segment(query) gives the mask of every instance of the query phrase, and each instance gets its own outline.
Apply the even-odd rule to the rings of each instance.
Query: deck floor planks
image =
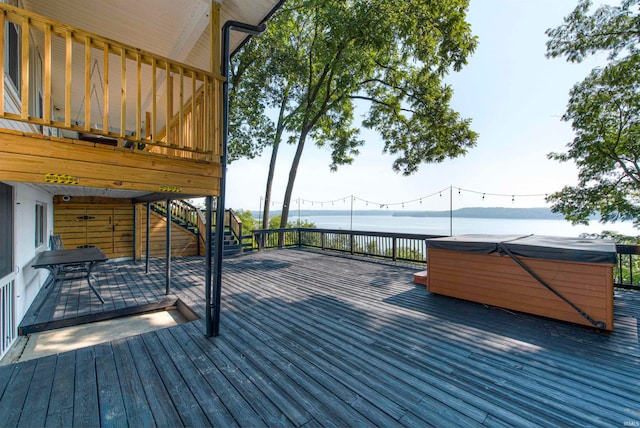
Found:
[[[56,362],[55,372],[53,376],[53,384],[49,401],[46,420],[44,425],[50,427],[67,427],[72,425],[73,421],[73,415],[75,380],[75,352],[67,352],[58,355]]]
[[[183,422],[187,426],[208,426],[212,424],[208,419],[182,377],[179,368],[175,366],[167,354],[162,351],[162,346],[156,334],[153,333],[140,336],[144,342],[163,382]]]
[[[137,372],[142,380],[142,384],[147,401],[155,421],[156,426],[169,427],[183,426],[184,425],[158,372],[144,344],[143,339],[139,336],[135,336],[127,339],[127,343],[129,347]]]
[[[233,374],[228,378],[223,370],[217,366],[212,359],[216,359],[215,354],[220,352],[216,345],[207,340],[199,329],[185,329],[184,325],[169,330],[200,373],[201,379],[209,385],[218,395],[237,423],[241,426],[264,426],[265,422],[245,399],[234,386],[235,378]]]
[[[179,368],[181,374],[184,381],[210,422],[214,426],[221,426],[227,427],[235,425],[235,421],[220,399],[216,392],[206,382],[202,382],[199,378],[200,374],[196,368],[169,331],[166,329],[157,331],[158,338],[166,353],[171,359],[175,366]]]
[[[18,422],[18,426],[27,427],[36,427],[45,425],[47,415],[49,398],[51,394],[57,357],[56,355],[51,355],[37,360],[37,364],[33,375],[33,379],[38,381],[31,382],[25,401],[27,411],[23,411]]]
[[[93,398],[85,399],[85,406],[70,404],[94,417],[104,411],[98,389],[101,375],[95,361],[91,369],[86,353],[93,353],[96,362],[107,345],[116,384],[108,387],[121,390],[127,425],[139,425],[130,417],[140,412],[145,425],[185,425],[183,408],[175,405],[169,382],[183,385],[191,403],[203,411],[210,403],[203,393],[214,390],[227,418],[242,426],[269,425],[368,425],[380,424],[414,426],[454,424],[497,426],[546,425],[617,425],[640,420],[638,392],[640,377],[637,318],[640,314],[640,298],[633,293],[616,293],[616,332],[604,335],[591,329],[432,295],[411,282],[415,269],[389,263],[376,263],[309,252],[287,250],[257,253],[224,261],[222,335],[212,341],[205,338],[201,321],[58,356],[54,376],[63,376],[60,359],[76,365],[74,375],[79,375],[83,366],[93,383]],[[100,276],[101,286],[111,289],[108,304],[96,306],[85,281],[64,283],[58,299],[47,299],[37,319],[74,317],[88,305],[91,314],[123,306],[166,300],[164,293],[164,261],[153,260],[150,275],[144,275],[144,264],[118,263],[118,271]],[[203,312],[202,258],[175,259],[172,293],[199,313]],[[67,401],[54,398],[57,384],[53,383],[46,425],[69,418]],[[0,372],[0,395],[4,375],[8,390],[20,389],[26,375],[16,376],[26,362]],[[144,390],[139,407],[126,398],[125,388]],[[44,391],[33,371],[28,390]],[[121,373],[135,373],[130,386],[122,377]],[[63,299],[77,293],[77,307]],[[6,408],[7,393],[0,396],[0,409]],[[163,380],[158,370],[171,368]],[[212,423],[213,409],[204,418]],[[163,417],[173,412],[177,419]]]
[[[114,357],[112,348],[110,343],[105,343],[95,346],[95,362],[100,414],[100,423],[101,427],[125,426],[127,422],[127,418],[123,398],[123,394],[120,386],[122,382],[119,378]]]
[[[17,426],[22,413],[29,411],[29,404],[25,402],[30,387],[35,369],[37,364],[37,360],[31,360],[17,365],[13,371],[9,382],[0,402],[0,419],[2,425],[9,426]]]
[[[334,348],[341,351],[336,360],[352,361],[356,366],[360,366],[365,371],[368,365],[373,367],[381,379],[376,380],[376,387],[380,388],[379,383],[388,378],[400,380],[401,386],[394,397],[401,397],[416,386],[417,379],[412,379],[411,385],[406,385],[406,380],[419,374],[425,370],[426,366],[412,365],[408,362],[402,362],[400,355],[387,352],[381,348],[376,352],[371,341],[367,338],[360,344],[360,337],[348,336],[359,327],[353,326],[344,330],[335,331],[335,335],[333,330],[340,329],[340,326],[328,325],[324,331],[318,331],[306,330],[301,332],[295,343],[303,343],[305,338],[318,337],[319,343],[329,343],[333,345],[327,349],[322,349],[322,355],[326,356]],[[440,406],[446,406],[456,402],[456,397],[452,395],[444,395],[443,392],[438,392],[431,383],[437,384],[446,380],[441,374],[447,375],[453,371],[437,367],[425,375],[428,382],[422,384],[422,391],[417,391],[418,396],[410,397],[402,404],[410,406],[411,401],[416,402],[428,392],[433,396],[441,397]],[[471,410],[471,414],[481,421],[487,414]],[[314,330],[318,329],[323,322],[324,318],[320,317],[314,325]],[[253,314],[260,312],[256,307],[242,309]],[[296,317],[288,310],[286,318],[291,319]],[[465,417],[457,411],[455,417],[461,419]],[[264,318],[259,318],[260,323],[269,322]],[[366,355],[361,359],[353,359],[358,355]],[[277,312],[266,310],[267,314]],[[314,351],[312,347],[306,355]],[[444,422],[431,420],[431,423]],[[273,324],[269,324],[271,328],[276,328]],[[375,376],[375,371],[370,375]],[[281,321],[285,317],[280,317]]]
[[[126,339],[119,339],[119,340],[111,342],[117,374],[121,389],[123,402],[127,418],[128,426],[141,427],[151,426],[155,423],[151,409],[146,399],[142,381],[137,371],[129,348]]]
[[[75,376],[73,423],[74,426],[100,426],[100,413],[98,397],[98,390],[96,377],[95,356],[95,347],[87,347],[75,351]]]

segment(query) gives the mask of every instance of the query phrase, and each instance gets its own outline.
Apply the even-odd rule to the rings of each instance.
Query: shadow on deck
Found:
[[[204,322],[199,321],[52,356],[0,368],[0,419],[3,425],[89,425],[288,426],[561,425],[611,426],[640,423],[640,355],[637,320],[640,310],[640,293],[615,293],[615,332],[609,333],[430,294],[412,283],[414,268],[344,258],[298,250],[282,250],[251,254],[225,261],[223,282],[221,335],[211,341],[204,337]],[[93,301],[85,284],[77,282],[48,297],[34,320],[62,320],[164,300],[164,264],[159,260],[147,276],[142,264],[117,263],[117,270],[100,272],[97,284],[107,303]],[[188,258],[174,261],[174,295],[200,314],[204,312],[203,258]]]

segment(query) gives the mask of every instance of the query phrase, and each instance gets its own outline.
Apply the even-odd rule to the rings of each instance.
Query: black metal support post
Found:
[[[146,237],[145,260],[145,273],[149,273],[149,256],[150,252],[149,248],[150,242],[150,204],[148,201],[146,204]]]
[[[213,288],[211,295],[213,302],[209,300],[206,302],[207,308],[211,305],[213,310],[211,328],[207,328],[207,336],[218,336],[219,332],[223,253],[224,235],[225,205],[226,176],[227,166],[228,126],[229,102],[229,88],[228,83],[229,79],[230,45],[230,31],[234,30],[253,35],[258,35],[265,31],[266,25],[255,26],[235,21],[228,21],[223,25],[222,34],[222,48],[221,73],[224,78],[222,94],[223,98],[222,115],[222,139],[221,168],[220,189],[216,207],[216,227],[214,251]]]
[[[170,199],[166,201],[166,223],[167,221],[166,230],[166,288],[165,293],[166,295],[170,294],[171,286],[171,262],[172,264],[171,255],[171,224],[172,220],[171,211],[171,201]]]
[[[212,320],[213,318],[211,300],[212,268],[212,237],[211,233],[212,227],[212,203],[213,197],[209,195],[206,199],[205,224],[206,235],[205,238],[205,248],[206,246],[205,255],[205,296],[207,304],[205,309],[206,337],[212,337]]]
[[[133,238],[134,236],[133,245],[133,258],[134,264],[137,264],[137,231],[138,227],[137,222],[137,208],[136,204],[133,204]]]

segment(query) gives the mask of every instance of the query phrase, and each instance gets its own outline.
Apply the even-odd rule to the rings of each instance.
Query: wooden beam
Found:
[[[210,22],[210,71],[215,75],[220,75],[221,71],[221,37],[220,14],[220,4],[213,2],[211,3]]]

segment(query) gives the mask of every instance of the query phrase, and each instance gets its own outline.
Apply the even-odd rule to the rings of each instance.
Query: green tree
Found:
[[[316,224],[305,219],[298,220],[297,219],[293,222],[287,222],[285,228],[316,228]],[[276,215],[269,220],[269,229],[275,229],[282,228],[281,223],[281,215]]]
[[[581,0],[577,6],[560,27],[548,30],[547,57],[565,56],[568,61],[580,62],[588,56],[600,52],[608,53],[608,62],[606,66],[594,69],[583,81],[576,84],[571,91],[567,110],[561,119],[571,123],[576,136],[567,146],[568,150],[564,153],[550,153],[549,158],[561,161],[574,161],[578,168],[578,186],[567,186],[547,198],[553,203],[552,210],[563,213],[567,219],[575,223],[588,224],[588,217],[594,214],[600,214],[602,221],[633,220],[637,223],[640,219],[640,17],[640,0],[623,0],[619,6],[601,6],[591,13],[591,0]]]
[[[355,0],[347,2],[340,0],[289,0],[271,21],[266,33],[252,41],[256,45],[251,55],[264,54],[257,62],[266,74],[255,73],[251,78],[239,80],[238,84],[261,88],[263,104],[279,112],[272,134],[271,178],[278,146],[286,133],[287,141],[297,146],[291,167],[282,209],[281,226],[287,225],[291,198],[300,160],[307,140],[330,150],[332,159],[330,170],[352,162],[362,143],[355,121],[355,100],[369,107],[363,126],[378,131],[385,144],[385,151],[395,155],[394,170],[407,174],[414,173],[422,162],[440,162],[449,157],[459,156],[475,145],[477,134],[469,129],[470,120],[461,118],[450,106],[452,90],[443,80],[450,70],[459,71],[477,45],[466,19],[468,0]],[[244,61],[245,51],[237,55],[237,61]],[[270,198],[270,181],[268,181],[266,199]]]
[[[252,233],[252,232],[260,227],[258,220],[254,219],[251,211],[247,210],[240,210],[235,212],[237,216],[238,216],[242,223],[243,235]]]

